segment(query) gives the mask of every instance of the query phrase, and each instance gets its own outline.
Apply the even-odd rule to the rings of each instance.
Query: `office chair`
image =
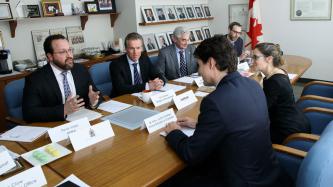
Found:
[[[89,72],[96,87],[99,89],[103,96],[109,96],[111,95],[112,87],[112,83],[110,75],[109,66],[111,62],[110,60],[109,62],[105,62],[92,65],[89,70]]]
[[[4,91],[4,96],[6,108],[9,116],[6,117],[6,120],[9,122],[8,127],[11,128],[15,126],[20,124],[22,125],[26,124],[23,120],[22,106],[23,92],[24,87],[25,83],[25,80],[26,79],[22,78],[17,80],[12,81],[5,86]]]
[[[322,134],[320,138],[311,148],[308,153],[281,145],[274,144],[273,147],[276,150],[278,159],[279,159],[281,165],[290,176],[295,179],[296,183],[296,187],[302,187],[325,186],[331,186],[333,183],[333,149],[331,149],[333,145],[333,125],[329,125]]]
[[[156,64],[158,60],[158,56],[151,56],[149,57],[151,62],[153,63],[151,64]]]

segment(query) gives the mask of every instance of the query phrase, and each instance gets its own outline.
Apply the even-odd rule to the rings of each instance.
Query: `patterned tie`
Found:
[[[138,63],[134,63],[133,65],[132,63],[134,70],[134,85],[142,84],[141,83],[141,78],[138,71],[137,67]]]
[[[71,92],[68,81],[67,80],[67,71],[63,71],[61,74],[63,75],[63,84],[64,88],[65,102],[67,99],[71,94]]]
[[[187,74],[187,68],[186,63],[184,57],[183,51],[179,51],[180,57],[180,71],[181,77],[186,76]]]

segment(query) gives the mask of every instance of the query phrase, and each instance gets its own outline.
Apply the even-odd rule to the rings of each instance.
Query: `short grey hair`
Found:
[[[177,26],[173,32],[174,36],[174,37],[179,38],[183,35],[185,34],[189,34],[189,31],[184,28],[185,27],[180,26],[178,28]]]

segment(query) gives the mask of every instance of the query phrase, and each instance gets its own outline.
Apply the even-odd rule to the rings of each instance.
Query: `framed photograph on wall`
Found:
[[[205,17],[201,6],[199,5],[194,5],[193,8],[194,6],[194,10],[197,18],[204,18]]]
[[[141,7],[142,14],[144,18],[144,20],[146,23],[155,22],[157,21],[157,18],[153,10],[153,7],[151,6],[147,6],[149,7]]]
[[[187,16],[188,19],[192,19],[196,18],[196,14],[195,13],[192,5],[188,6],[185,6],[185,8]]]
[[[202,27],[201,29],[203,34],[205,38],[205,39],[213,37],[212,36],[211,32],[209,28],[210,27]]]
[[[209,7],[207,4],[203,4],[202,7],[203,11],[205,15],[205,17],[212,17]]]
[[[154,7],[155,14],[158,19],[158,21],[166,21],[167,19],[164,7],[162,6],[154,6],[153,9]]]
[[[167,37],[169,41],[170,45],[174,43],[172,39],[174,35],[173,32],[174,31],[170,31],[166,33],[167,35]]]
[[[45,0],[41,1],[41,3],[43,11],[43,15],[46,17],[51,16],[55,16],[57,14],[62,12],[61,4],[60,0]]]
[[[201,28],[197,28],[195,29],[194,30],[198,43],[199,42],[204,40],[203,32],[202,34]]]
[[[95,14],[99,12],[98,5],[96,2],[84,2],[84,5],[86,13],[91,14]]]
[[[158,49],[157,44],[155,40],[154,34],[144,34],[146,35],[142,35],[144,41],[144,45],[147,52],[157,51]]]
[[[0,3],[0,20],[12,19],[13,18],[12,16],[11,7],[10,9],[10,4],[8,3]]]
[[[116,9],[115,0],[98,0],[97,3],[98,3],[99,11],[99,12],[103,13],[116,12]]]
[[[189,34],[190,32],[189,37],[189,41],[190,39],[189,43],[191,44],[197,42],[196,33],[195,35],[195,30],[193,29],[191,30],[189,30]]]
[[[33,30],[31,31],[33,42],[36,58],[38,62],[41,61],[45,61],[47,59],[44,51],[43,44],[45,40],[50,34],[48,29],[44,30]]]
[[[237,22],[241,24],[242,25],[242,29],[243,31],[247,31],[248,19],[248,4],[230,4],[229,7],[229,24],[233,22]]]
[[[38,5],[22,5],[22,6],[24,17],[31,18],[41,17],[41,15],[40,10]]]
[[[187,19],[187,14],[186,14],[184,6],[175,6],[175,8],[178,19]]]
[[[166,15],[168,20],[177,20],[178,18],[176,13],[175,10],[174,6],[165,6],[164,9],[165,9],[165,13]]]
[[[331,16],[332,0],[291,0],[291,11],[290,16],[291,14],[291,20],[331,20]]]
[[[159,34],[155,34],[155,36],[159,49],[161,49],[170,45],[170,44],[167,37],[166,33],[157,33]]]

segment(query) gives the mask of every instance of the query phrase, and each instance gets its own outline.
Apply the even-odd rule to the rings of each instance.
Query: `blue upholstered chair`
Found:
[[[24,78],[16,80],[15,80],[7,84],[4,89],[4,95],[5,103],[9,117],[8,115],[5,119],[9,122],[8,127],[12,127],[19,124],[24,124],[23,119],[22,109],[22,105],[23,91],[25,83],[25,79]]]
[[[158,60],[158,56],[151,56],[149,57],[151,62],[153,63],[151,64],[156,64]]]
[[[111,62],[102,62],[104,63],[100,63],[92,65],[89,70],[91,76],[93,81],[96,86],[101,92],[103,96],[109,96],[111,95],[112,87],[112,83],[110,75],[109,66]]]
[[[333,125],[329,124],[326,128],[322,134],[320,138],[311,148],[308,153],[298,150],[284,146],[274,144],[273,146],[277,153],[278,158],[282,167],[289,173],[289,175],[295,179],[297,187],[332,186],[333,182]]]

